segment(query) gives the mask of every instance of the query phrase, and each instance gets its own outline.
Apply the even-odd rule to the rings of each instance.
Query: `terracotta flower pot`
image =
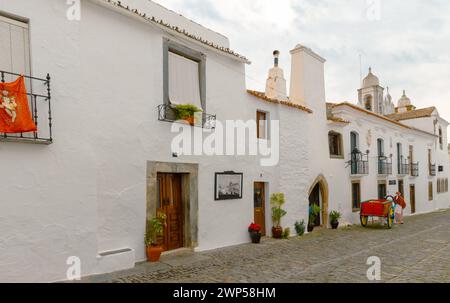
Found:
[[[182,120],[184,120],[189,124],[192,126],[195,126],[196,122],[196,120],[194,116],[187,116],[189,117],[184,117],[184,119]]]
[[[262,235],[261,232],[252,231],[251,233],[250,231],[250,236],[253,244],[259,244],[261,240]]]
[[[281,227],[273,227],[272,230],[272,234],[273,238],[277,239],[281,239],[282,237],[283,232],[283,228]]]
[[[163,251],[163,248],[159,246],[148,246],[147,249],[147,256],[148,262],[158,262],[160,259],[161,255]]]

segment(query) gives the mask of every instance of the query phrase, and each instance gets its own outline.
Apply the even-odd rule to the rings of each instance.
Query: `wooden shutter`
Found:
[[[21,74],[30,75],[30,58],[29,35],[28,24],[23,22],[1,16],[0,17],[0,70]],[[15,79],[15,76],[7,75],[5,77],[5,81],[11,81]]]

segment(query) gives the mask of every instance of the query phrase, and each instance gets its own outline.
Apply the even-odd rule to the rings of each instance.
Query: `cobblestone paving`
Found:
[[[335,282],[368,282],[366,274],[368,268],[367,259],[372,256],[378,256],[382,262],[382,282],[450,282],[450,210],[407,218],[405,225],[397,226],[391,230],[376,225],[365,229],[358,226],[336,230],[319,230],[300,238],[293,238],[289,240],[280,240],[264,239],[261,245],[249,244],[201,253],[187,253],[163,257],[162,262],[155,264],[140,264],[133,270],[89,278],[83,282],[147,283],[148,282],[223,282],[227,283],[252,282],[292,282],[296,283]]]

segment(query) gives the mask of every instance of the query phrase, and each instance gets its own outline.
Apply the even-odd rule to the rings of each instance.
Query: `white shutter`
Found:
[[[192,104],[196,106],[200,109],[202,109],[200,93],[199,70],[199,63],[197,62],[171,52],[169,52],[169,99],[172,104]]]
[[[0,70],[21,74],[30,75],[30,54],[29,41],[28,24],[1,16],[0,17]],[[6,81],[12,81],[17,77],[8,75],[5,78]]]

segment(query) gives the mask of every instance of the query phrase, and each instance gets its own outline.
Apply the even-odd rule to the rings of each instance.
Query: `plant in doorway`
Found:
[[[300,237],[304,235],[305,231],[305,221],[303,220],[299,221],[298,220],[295,224],[295,228],[297,235],[298,236]]]
[[[181,105],[177,105],[174,107],[175,115],[177,120],[183,120],[190,124],[193,127],[196,123],[195,114],[198,112],[202,112],[202,110],[192,104],[179,104]]]
[[[262,228],[259,224],[252,223],[249,227],[248,230],[253,244],[259,244],[261,240],[262,234],[261,232]]]
[[[315,227],[315,223],[319,215],[320,215],[321,209],[318,205],[314,204],[312,204],[309,208],[309,219],[308,228],[308,232],[312,232],[313,231]]]
[[[285,203],[285,197],[284,193],[275,193],[271,195],[272,216],[273,226],[272,230],[272,234],[273,238],[277,239],[281,239],[283,235],[283,229],[281,226],[281,220],[287,213],[286,211],[282,209],[282,207]]]
[[[340,220],[342,216],[340,212],[336,211],[332,211],[330,214],[330,223],[332,227],[332,229],[338,229],[339,225],[339,220]]]
[[[154,218],[150,219],[147,223],[145,239],[145,243],[147,250],[147,258],[149,262],[158,262],[164,249],[158,245],[158,237],[162,237],[166,223],[166,216],[163,214],[159,214]]]

